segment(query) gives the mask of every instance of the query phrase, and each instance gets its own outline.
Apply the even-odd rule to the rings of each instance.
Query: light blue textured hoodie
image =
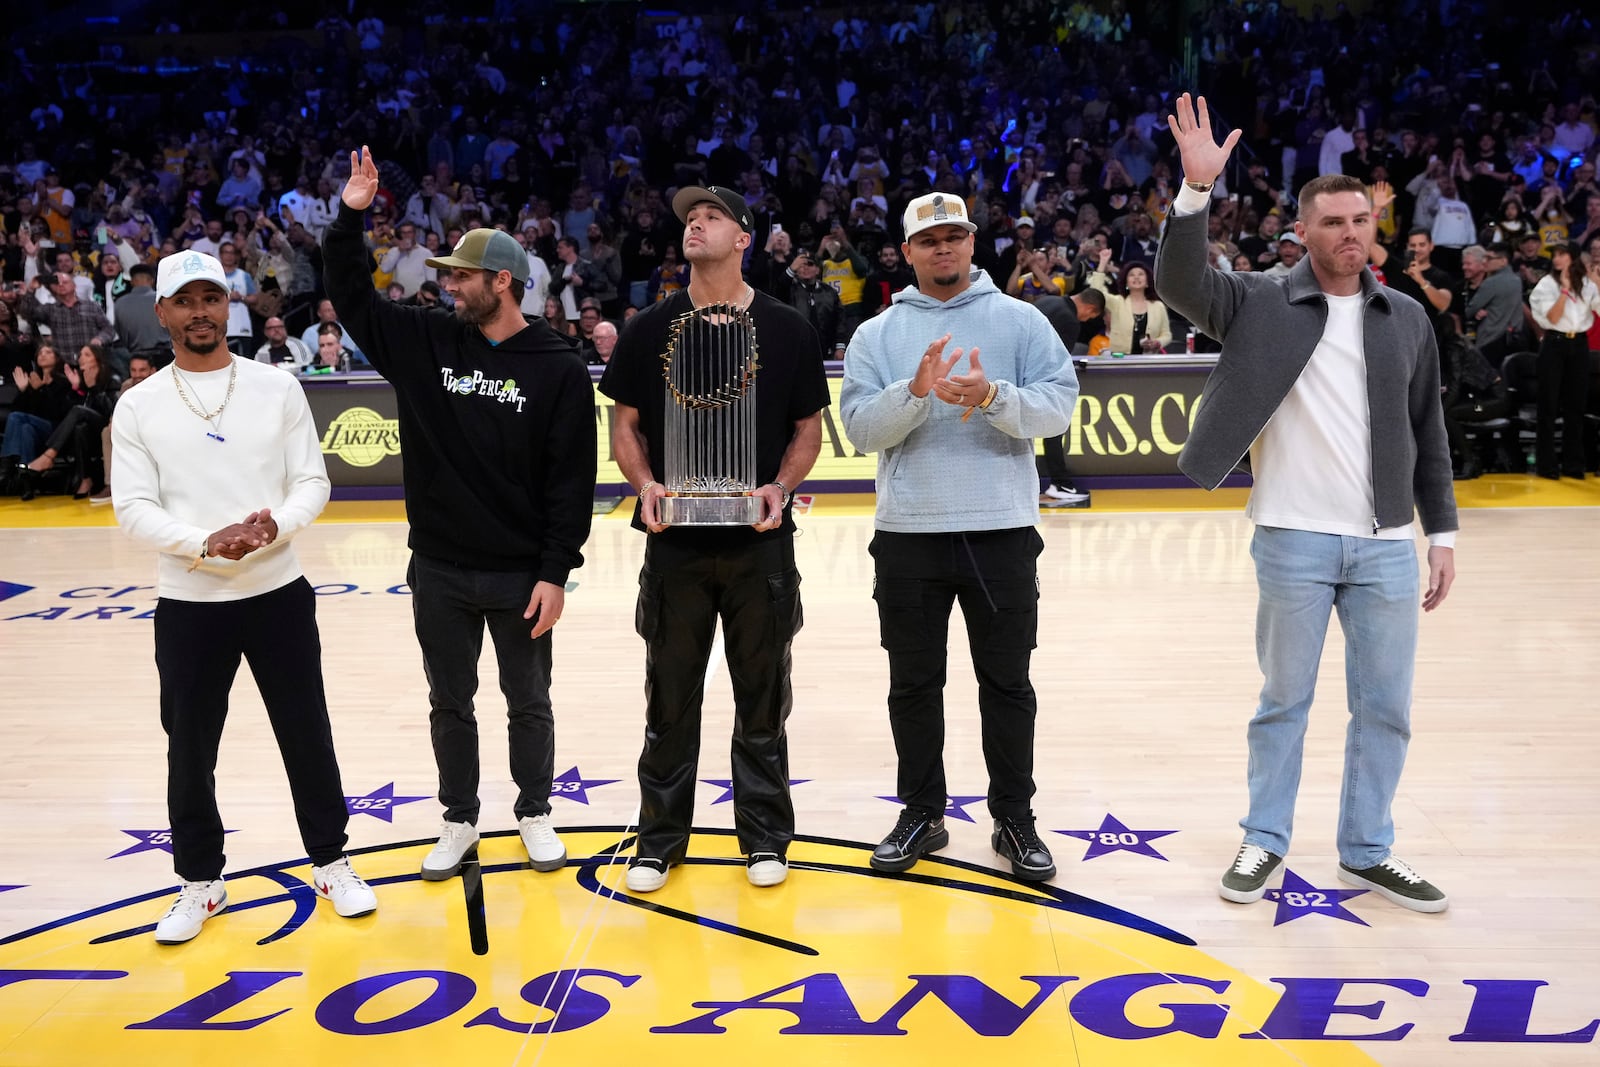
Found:
[[[1015,529],[1039,522],[1039,489],[1034,440],[1067,432],[1079,387],[1070,357],[1044,315],[1028,303],[1002,294],[982,271],[974,270],[970,287],[946,302],[908,288],[895,295],[890,308],[859,326],[846,352],[840,407],[846,435],[861,452],[878,452],[876,528],[890,532],[923,533]],[[928,345],[947,333],[952,337],[944,351],[977,349],[987,379],[999,385],[994,403],[961,422],[962,409],[930,395],[914,398],[908,386]],[[951,373],[966,374],[970,362],[964,354]]]

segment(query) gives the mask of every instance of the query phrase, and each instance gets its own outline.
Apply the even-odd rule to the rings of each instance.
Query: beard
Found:
[[[960,272],[952,272],[945,275],[934,275],[933,280],[934,284],[941,287],[949,287],[958,284],[961,279]]]
[[[214,327],[211,332],[209,340],[196,340],[189,331],[185,330],[184,339],[184,345],[191,352],[197,355],[209,355],[216,351],[223,343],[222,331]]]
[[[480,290],[470,293],[464,290],[458,292],[455,305],[455,312],[462,322],[474,325],[481,325],[492,320],[498,309],[498,302],[492,293]]]

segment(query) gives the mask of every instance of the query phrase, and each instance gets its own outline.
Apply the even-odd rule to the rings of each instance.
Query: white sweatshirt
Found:
[[[234,392],[221,415],[208,422],[181,401],[174,375],[183,372],[184,392],[201,412],[215,412],[227,394],[230,369],[190,374],[169,366],[125,392],[113,417],[113,501],[120,526],[134,541],[161,552],[157,586],[161,598],[205,602],[242,600],[278,589],[303,575],[290,540],[316,518],[329,500],[330,486],[314,423],[301,384],[292,376],[255,361],[233,359],[238,374]],[[277,541],[236,561],[210,556],[190,571],[209,535],[266,507],[279,527]]]

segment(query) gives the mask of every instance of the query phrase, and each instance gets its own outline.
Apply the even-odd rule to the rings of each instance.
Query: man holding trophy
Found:
[[[810,471],[821,445],[821,411],[830,400],[817,339],[800,313],[744,283],[740,263],[751,240],[752,214],[741,195],[712,185],[681,189],[671,205],[685,227],[682,248],[691,269],[690,285],[632,318],[620,337],[598,388],[616,403],[611,444],[622,473],[640,493],[633,524],[648,535],[635,622],[646,645],[646,737],[639,765],[641,796],[638,844],[625,881],[632,892],[652,892],[665,884],[669,868],[686,859],[693,811],[704,683],[717,623],[721,620],[736,709],[731,761],[736,831],[751,885],[776,886],[787,877],[786,851],[794,829],[785,725],[792,703],[789,647],[803,620],[793,550],[792,492]]]

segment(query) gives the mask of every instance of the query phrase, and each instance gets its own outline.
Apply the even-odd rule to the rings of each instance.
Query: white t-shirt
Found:
[[[1333,534],[1406,540],[1414,536],[1410,525],[1375,530],[1375,506],[1372,485],[1371,429],[1362,325],[1364,295],[1326,296],[1329,312],[1323,335],[1298,379],[1250,448],[1254,484],[1245,513],[1258,525]]]
[[[230,301],[227,334],[229,338],[252,336],[253,332],[251,325],[249,307],[243,300]],[[243,296],[254,294],[257,290],[254,278],[241,268],[237,268],[226,275],[231,290]]]

